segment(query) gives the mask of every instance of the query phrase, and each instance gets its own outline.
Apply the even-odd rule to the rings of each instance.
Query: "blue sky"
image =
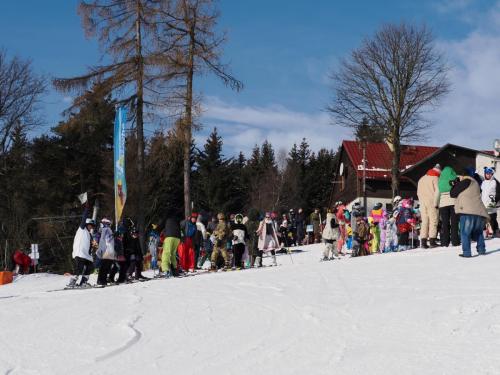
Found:
[[[231,63],[233,73],[245,83],[245,89],[240,93],[232,92],[212,77],[199,77],[197,87],[202,96],[203,112],[201,120],[205,127],[196,136],[200,143],[214,125],[223,133],[227,155],[243,149],[247,154],[254,144],[269,139],[277,149],[286,148],[306,137],[314,148],[336,148],[342,138],[349,138],[349,132],[332,124],[324,109],[333,94],[328,75],[342,57],[358,46],[363,38],[369,36],[384,22],[410,21],[429,25],[436,36],[438,47],[442,49],[451,65],[450,77],[453,91],[430,117],[435,126],[429,133],[429,143],[436,145],[452,142],[472,147],[491,148],[492,139],[500,137],[500,2],[465,0],[418,1],[402,0],[398,1],[256,0],[247,1],[221,0],[218,5],[221,12],[219,27],[227,31],[228,39],[225,49],[225,60]],[[26,0],[22,2],[0,2],[0,45],[10,53],[31,58],[37,71],[50,76],[69,76],[83,72],[86,67],[99,61],[101,55],[95,41],[85,39],[76,10],[77,0],[54,0],[44,1]],[[62,119],[61,113],[71,98],[52,92],[44,99],[45,131]]]

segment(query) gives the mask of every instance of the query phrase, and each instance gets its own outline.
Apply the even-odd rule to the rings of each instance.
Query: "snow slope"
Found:
[[[319,263],[322,245],[303,246],[304,252],[293,254],[293,265],[288,254],[278,257],[282,267],[204,275],[181,279],[161,280],[102,289],[50,292],[45,291],[64,286],[67,280],[64,276],[30,275],[0,289],[0,374],[302,374],[499,374],[500,367],[500,240],[487,241],[488,255],[469,259],[459,258],[457,248],[420,250]]]

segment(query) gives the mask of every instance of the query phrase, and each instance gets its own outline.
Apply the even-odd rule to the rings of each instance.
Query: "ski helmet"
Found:
[[[90,225],[95,226],[95,221],[93,219],[89,218],[87,218],[85,222],[86,225]]]
[[[488,174],[493,175],[495,171],[494,172],[494,168],[489,167],[485,167],[484,170],[484,174]]]
[[[378,203],[377,202],[373,208],[375,210],[380,210],[383,206],[383,204],[379,202]]]
[[[104,226],[108,226],[111,225],[111,220],[107,219],[108,218],[103,218],[101,221],[101,222]]]

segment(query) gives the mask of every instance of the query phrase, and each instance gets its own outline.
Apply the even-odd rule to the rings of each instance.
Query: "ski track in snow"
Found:
[[[135,324],[140,320],[141,316],[137,316],[136,318],[126,324],[126,327],[130,329],[133,333],[132,338],[128,341],[122,346],[106,354],[96,357],[95,362],[101,362],[107,360],[120,354],[132,348],[136,344],[138,343],[142,336],[142,332],[135,328]]]
[[[459,248],[418,250],[350,259],[343,258],[329,262],[320,262],[322,245],[305,246],[301,252],[278,257],[281,266],[240,272],[215,273],[205,277],[190,277],[124,285],[119,287],[50,293],[45,291],[64,287],[68,278],[55,275],[29,275],[0,288],[0,373],[49,375],[98,373],[103,374],[169,373],[202,374],[415,374],[500,374],[500,357],[496,354],[500,343],[500,240],[487,241],[489,256],[466,259],[458,258]]]

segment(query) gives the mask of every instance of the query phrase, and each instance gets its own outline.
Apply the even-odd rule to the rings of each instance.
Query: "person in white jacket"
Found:
[[[98,286],[102,287],[106,286],[111,268],[113,264],[116,259],[114,244],[114,236],[113,232],[111,228],[111,221],[104,217],[101,221],[102,226],[98,249],[96,253],[97,257],[101,260],[101,264],[100,264],[97,282]]]
[[[325,245],[322,261],[331,260],[339,256],[335,243],[338,238],[340,233],[339,229],[339,225],[336,220],[335,216],[336,215],[329,210],[326,217],[325,227],[322,233],[322,240]]]
[[[94,219],[88,218],[89,208],[88,204],[86,204],[80,223],[74,238],[72,255],[75,261],[75,273],[69,282],[68,287],[89,287],[88,281],[89,276],[93,269],[93,259],[91,251],[92,249],[92,233],[95,227]],[[81,275],[81,281],[77,284],[77,282]]]
[[[498,232],[499,227],[497,219],[498,206],[500,202],[497,201],[498,195],[497,189],[499,188],[499,184],[494,175],[496,171],[492,168],[486,167],[484,169],[484,180],[481,185],[481,199],[490,217],[490,221],[493,233],[495,236]]]

